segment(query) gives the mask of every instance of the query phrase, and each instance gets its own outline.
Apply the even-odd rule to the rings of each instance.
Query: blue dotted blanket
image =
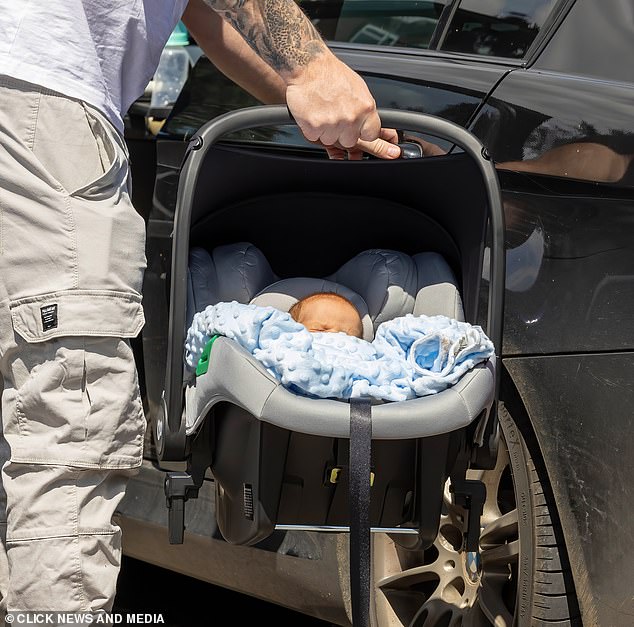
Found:
[[[233,301],[209,306],[204,311],[196,313],[187,334],[185,349],[185,362],[189,372],[193,373],[206,344],[213,335],[222,335],[236,341],[266,367],[284,386],[297,393],[320,398],[350,398],[367,396],[388,401],[402,401],[439,392],[456,383],[467,371],[494,354],[494,346],[480,327],[443,316],[415,316],[410,314],[384,322],[377,329],[374,340],[370,342],[341,333],[311,333],[301,324],[294,321],[289,314],[270,307],[242,304]]]

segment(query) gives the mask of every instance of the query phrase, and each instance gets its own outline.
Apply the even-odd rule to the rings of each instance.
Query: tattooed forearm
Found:
[[[325,44],[313,25],[293,0],[203,0],[206,4],[215,10],[237,30],[260,56],[274,69],[280,72],[291,72],[306,65],[325,51]]]

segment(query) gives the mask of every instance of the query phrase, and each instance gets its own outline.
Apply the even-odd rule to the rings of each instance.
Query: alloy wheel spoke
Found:
[[[484,549],[502,544],[507,541],[516,539],[518,536],[518,510],[514,509],[501,516],[489,524],[485,526],[483,533],[481,534],[480,543]]]
[[[403,551],[407,552],[407,547],[394,548],[402,557],[390,560],[393,568],[382,571],[385,575],[376,582],[377,588],[388,601],[403,626],[414,627],[513,627],[513,608],[507,607],[509,585],[514,585],[517,570],[515,566],[519,560],[519,514],[515,503],[509,468],[509,456],[502,440],[495,468],[487,471],[469,471],[469,478],[482,480],[488,490],[481,521],[482,531],[480,538],[481,555],[481,569],[479,578],[470,578],[466,572],[465,554],[462,545],[463,524],[468,511],[453,501],[449,483],[445,485],[443,511],[439,523],[439,532],[430,551],[420,551],[420,559],[403,558]],[[430,558],[434,561],[419,565]],[[410,603],[404,603],[405,598],[410,599]]]
[[[443,624],[447,624],[447,622],[454,621],[454,615],[463,613],[456,609],[449,607],[439,598],[434,597],[425,602],[416,614],[410,623],[410,627],[435,627],[441,618],[445,618],[449,614],[453,615],[450,621],[443,621]]]
[[[438,559],[431,564],[415,567],[393,575],[382,578],[375,584],[381,589],[410,589],[418,584],[438,580]]]
[[[483,583],[478,600],[480,607],[491,623],[496,627],[512,627],[513,623],[513,618],[511,614],[504,604],[502,599],[501,590],[496,586],[485,585],[483,581]]]
[[[510,565],[518,562],[519,554],[519,539],[511,542],[497,546],[495,548],[484,550],[481,555],[483,569],[494,568],[501,565]]]

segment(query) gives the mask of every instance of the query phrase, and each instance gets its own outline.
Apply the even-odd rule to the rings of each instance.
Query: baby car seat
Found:
[[[350,402],[336,399],[316,399],[298,395],[283,387],[251,354],[230,339],[220,337],[214,342],[206,373],[189,377],[185,391],[186,435],[198,434],[191,445],[192,464],[211,468],[216,485],[216,515],[220,532],[229,543],[250,544],[263,540],[277,527],[346,528],[349,524],[347,479],[349,475]],[[303,296],[320,291],[338,292],[353,302],[362,316],[364,340],[372,340],[379,323],[408,313],[446,316],[464,321],[460,292],[452,270],[439,254],[426,252],[410,256],[397,251],[377,249],[360,252],[329,276],[278,278],[260,249],[249,243],[238,243],[207,250],[198,247],[190,250],[187,319],[189,325],[195,313],[214,303],[232,301],[275,307],[286,312]],[[372,447],[370,463],[372,482],[369,518],[372,528],[415,528],[424,544],[431,544],[437,533],[444,484],[468,438],[484,423],[494,400],[494,358],[467,372],[456,385],[434,395],[398,402],[372,401]]]

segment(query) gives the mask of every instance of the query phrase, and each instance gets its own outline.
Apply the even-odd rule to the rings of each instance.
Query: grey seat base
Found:
[[[299,525],[312,528],[345,528],[350,526],[349,476],[350,472],[349,439],[306,434],[280,427],[259,419],[235,404],[221,401],[212,408],[211,418],[204,426],[210,431],[192,442],[193,455],[198,443],[205,444],[205,436],[213,432],[214,451],[211,466],[216,488],[216,518],[220,532],[227,542],[238,544],[254,544],[268,537],[277,526]],[[415,529],[422,544],[428,547],[436,536],[440,517],[443,487],[467,438],[466,429],[458,429],[451,432],[422,438],[373,440],[369,459],[372,477],[368,515],[370,527]]]

